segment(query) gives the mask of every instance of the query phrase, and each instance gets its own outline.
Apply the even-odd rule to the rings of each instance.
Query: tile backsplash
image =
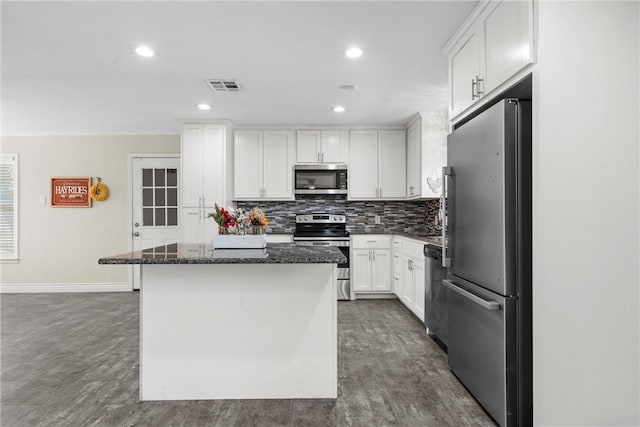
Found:
[[[400,232],[427,235],[439,235],[442,229],[436,223],[439,206],[439,200],[413,201],[348,201],[340,196],[305,196],[294,201],[285,201],[237,202],[237,207],[247,210],[257,206],[263,210],[270,221],[267,233],[293,233],[295,228],[295,213],[346,213],[347,228],[350,233],[391,233]],[[380,224],[375,223],[376,214],[380,217]]]

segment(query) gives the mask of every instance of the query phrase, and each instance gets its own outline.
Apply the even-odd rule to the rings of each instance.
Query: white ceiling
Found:
[[[183,119],[229,119],[241,125],[405,125],[415,112],[446,108],[446,62],[440,49],[472,9],[476,1],[297,2],[1,2],[1,65],[2,135],[39,134],[178,134]],[[244,89],[238,93],[214,93],[204,82],[210,78],[237,78]],[[144,43],[153,47],[158,55],[145,59],[132,53],[133,46]],[[342,49],[355,44],[365,50],[362,58],[353,61],[342,56]],[[336,115],[330,107],[343,104],[347,112]],[[195,107],[204,101],[213,107],[204,113]],[[356,92],[340,90],[339,85],[356,85]]]

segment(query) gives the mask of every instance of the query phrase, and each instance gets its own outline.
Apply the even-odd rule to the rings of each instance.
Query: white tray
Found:
[[[262,235],[217,235],[213,237],[213,247],[218,249],[222,248],[227,249],[258,249],[266,247],[266,237],[263,233]]]

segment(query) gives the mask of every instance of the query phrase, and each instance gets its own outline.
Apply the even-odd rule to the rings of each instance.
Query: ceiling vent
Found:
[[[237,80],[229,79],[211,79],[206,81],[208,85],[213,91],[218,92],[235,92],[240,91],[240,87]]]

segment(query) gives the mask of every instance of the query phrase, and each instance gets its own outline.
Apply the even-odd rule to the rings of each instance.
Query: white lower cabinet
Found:
[[[354,293],[371,293],[373,292],[388,293],[392,291],[392,279],[391,275],[392,261],[391,262],[390,236],[384,235],[363,235],[352,237],[352,255],[350,261],[352,289]]]
[[[396,268],[394,262],[394,281],[397,277],[398,287],[396,293],[399,297],[400,301],[406,306],[424,323],[425,297],[425,273],[424,260],[422,253],[423,243],[406,239],[399,239],[400,247],[398,256],[400,267]]]

